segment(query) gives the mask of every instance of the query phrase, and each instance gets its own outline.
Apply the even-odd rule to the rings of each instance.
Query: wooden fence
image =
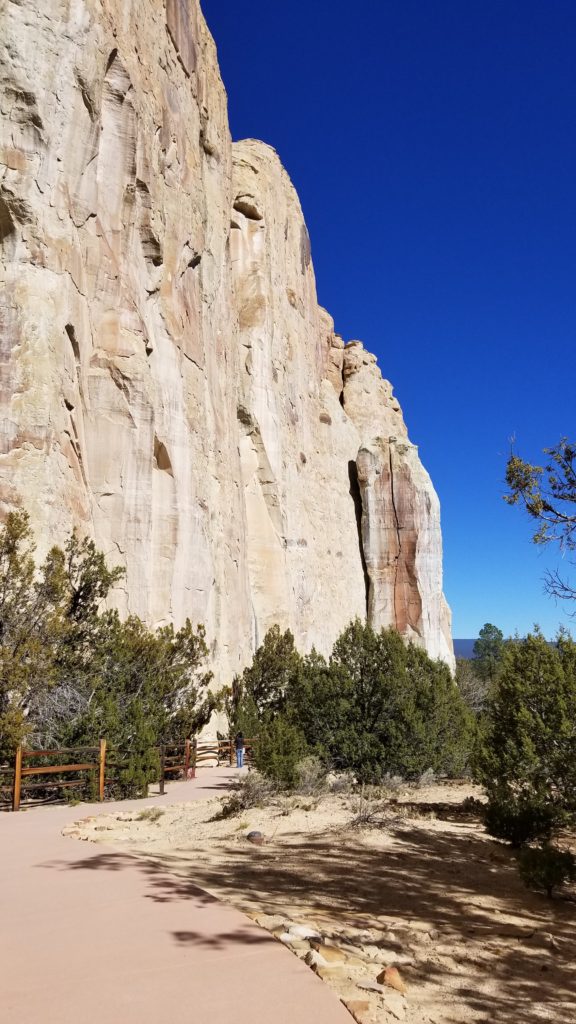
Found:
[[[82,790],[90,786],[97,790],[99,799],[104,800],[106,760],[106,740],[102,739],[97,747],[64,748],[45,750],[27,750],[19,746],[16,751],[14,766],[12,774],[12,811],[19,810],[22,798],[33,792],[70,789]],[[70,780],[61,777],[72,773],[77,777]],[[49,779],[38,780],[39,776],[49,776]],[[54,758],[60,758],[59,762],[55,763]]]
[[[163,744],[160,748],[160,768],[159,785],[160,793],[164,795],[166,776],[175,773],[182,773],[184,779],[195,778],[197,741],[186,740],[183,748],[181,744]]]
[[[106,787],[115,781],[107,778],[107,768],[111,765],[106,739],[101,739],[98,747],[85,747],[44,750],[28,750],[18,746],[13,767],[0,766],[0,798],[11,805],[13,811],[19,811],[23,798],[35,792],[43,793],[68,789],[80,791],[91,788],[93,794],[101,801],[105,800]],[[169,776],[182,775],[184,779],[195,778],[196,769],[213,763],[234,765],[236,761],[235,739],[231,738],[210,740],[188,740],[179,744],[164,744],[158,749],[160,766],[158,782],[161,795],[165,792],[165,782]],[[246,765],[251,763],[254,741],[247,738],[244,742]],[[73,779],[61,778],[71,774],[75,775]],[[39,776],[48,776],[40,780]]]
[[[199,740],[197,744],[196,757],[196,764],[199,768],[208,763],[216,761],[216,765],[228,764],[233,767],[236,762],[236,755],[235,740],[233,737],[211,740]],[[252,759],[254,743],[253,739],[244,739],[245,760],[245,764],[249,765]]]

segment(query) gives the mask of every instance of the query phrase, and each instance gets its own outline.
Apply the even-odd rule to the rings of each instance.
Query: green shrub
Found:
[[[255,709],[260,716],[283,711],[286,691],[294,674],[298,669],[301,659],[295,647],[294,638],[289,629],[282,633],[278,626],[274,625],[267,632],[261,645],[255,653],[252,664],[244,670],[241,677],[235,679],[232,689],[239,715],[249,713]],[[239,728],[246,728],[246,721],[238,717]],[[246,700],[246,708],[241,707]]]
[[[558,822],[558,811],[550,806],[533,803],[522,803],[512,800],[492,798],[486,806],[484,814],[484,821],[486,829],[490,835],[508,842],[516,848],[538,839],[550,839]]]
[[[539,631],[523,639],[506,642],[501,661],[497,685],[489,696],[474,758],[475,779],[483,784],[488,795],[487,828],[492,834],[505,839],[517,846],[537,839],[549,839],[557,829],[574,820],[576,809],[576,644],[565,634],[560,635],[556,646],[549,645]]]
[[[472,740],[472,718],[446,665],[430,659],[426,652],[412,644],[406,644],[398,632],[390,629],[377,632],[368,624],[355,620],[337,639],[329,663],[314,651],[301,662],[286,691],[286,715],[302,731],[311,749],[336,770],[351,771],[359,783],[378,784],[386,774],[397,774],[414,780],[427,770],[455,777],[461,775],[467,766]]]
[[[206,692],[212,675],[202,669],[207,653],[203,626],[193,627],[188,620],[177,632],[170,624],[152,631],[135,615],[122,621],[116,611],[103,609],[104,602],[123,574],[122,569],[109,569],[104,556],[91,541],[72,535],[63,549],[53,547],[42,564],[37,566],[29,520],[25,513],[10,513],[0,532],[0,761],[12,758],[15,746],[24,740],[35,747],[50,748],[96,746],[101,736],[108,740],[109,790],[117,796],[146,796],[148,783],[158,778],[159,762],[157,747],[162,742],[182,742],[206,722],[214,705],[214,696]],[[82,796],[94,794],[93,779]]]
[[[298,784],[296,764],[306,754],[313,754],[328,769],[350,773],[360,784],[378,784],[390,773],[412,781],[428,771],[459,778],[468,768],[475,723],[446,664],[431,659],[423,649],[405,641],[395,629],[377,631],[358,619],[350,624],[336,641],[329,662],[314,650],[303,658],[295,650],[292,634],[272,627],[249,667],[222,694],[231,729],[242,723],[243,733],[260,736],[254,757],[263,774],[290,788]]]
[[[302,732],[282,715],[267,719],[262,722],[254,751],[254,764],[258,771],[267,778],[272,780],[280,786],[286,788],[294,788],[298,781],[298,765],[308,752],[306,741]]]
[[[549,845],[545,845],[541,847],[527,847],[521,850],[518,856],[518,866],[521,877],[527,887],[546,891],[548,898],[552,898],[553,891],[561,887],[568,882],[576,881],[576,857],[568,851],[563,851]]]

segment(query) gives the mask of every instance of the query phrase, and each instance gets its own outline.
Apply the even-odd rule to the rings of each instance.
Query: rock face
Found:
[[[9,0],[0,13],[0,498],[2,511],[23,506],[30,512],[41,549],[64,539],[72,527],[93,536],[111,563],[126,567],[125,581],[114,596],[118,606],[152,622],[204,621],[220,682],[245,663],[272,623],[293,629],[299,647],[326,650],[351,618],[368,616],[375,625],[393,625],[452,665],[449,612],[442,596],[442,558],[438,500],[403,424],[400,408],[371,355],[357,341],[345,346],[317,301],[308,235],[298,198],[273,149],[253,140],[232,144],[214,46],[196,0]]]

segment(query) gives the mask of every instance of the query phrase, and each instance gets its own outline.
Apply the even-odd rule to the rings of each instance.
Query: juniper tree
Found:
[[[54,546],[38,568],[35,563],[35,551],[28,517],[23,513],[10,513],[0,534],[0,757],[8,757],[23,739],[39,748],[94,744],[104,735],[123,763],[116,774],[120,793],[143,793],[157,771],[157,745],[163,740],[183,741],[207,721],[216,701],[207,688],[212,675],[203,668],[207,653],[203,626],[193,628],[189,621],[178,631],[170,625],[152,631],[135,615],[122,622],[117,612],[101,607],[122,574],[122,569],[110,568],[92,541],[71,536],[63,549]]]
[[[557,647],[549,645],[540,632],[536,631],[523,639],[509,641],[505,646],[497,688],[489,695],[483,731],[477,748],[475,773],[478,780],[485,786],[488,797],[487,825],[492,834],[508,839],[515,845],[540,837],[548,837],[567,820],[573,819],[576,809],[576,649],[573,641],[564,633],[560,634]]]
[[[235,679],[232,694],[232,702],[236,716],[236,721],[240,722],[239,716],[242,712],[242,703],[246,705],[243,710],[247,716],[252,717],[254,708],[260,717],[269,712],[273,714],[279,711],[283,707],[288,686],[300,663],[300,656],[296,650],[292,633],[288,630],[282,632],[278,625],[274,625],[267,632],[262,643],[255,654],[251,665],[245,669],[241,676]]]
[[[363,782],[377,782],[388,772],[412,778],[429,769],[453,775],[463,771],[467,762],[471,738],[471,718],[446,665],[432,660],[423,650],[405,642],[396,630],[375,631],[368,625],[357,620],[348,626],[337,640],[328,663],[315,653],[303,660],[287,691],[286,713],[306,738],[309,748],[337,767],[349,769]]]

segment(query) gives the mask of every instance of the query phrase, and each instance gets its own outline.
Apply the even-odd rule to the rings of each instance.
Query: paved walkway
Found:
[[[126,854],[60,836],[64,824],[102,810],[102,805],[73,807],[39,807],[15,814],[0,813],[0,1023],[5,1024],[262,1024],[351,1024],[351,1017],[330,990],[305,965],[236,910],[220,903],[186,879],[163,873]],[[195,781],[171,784],[165,796],[152,798],[158,805],[210,797],[227,785],[230,769],[203,769]],[[106,811],[144,805],[140,802],[104,805]]]

